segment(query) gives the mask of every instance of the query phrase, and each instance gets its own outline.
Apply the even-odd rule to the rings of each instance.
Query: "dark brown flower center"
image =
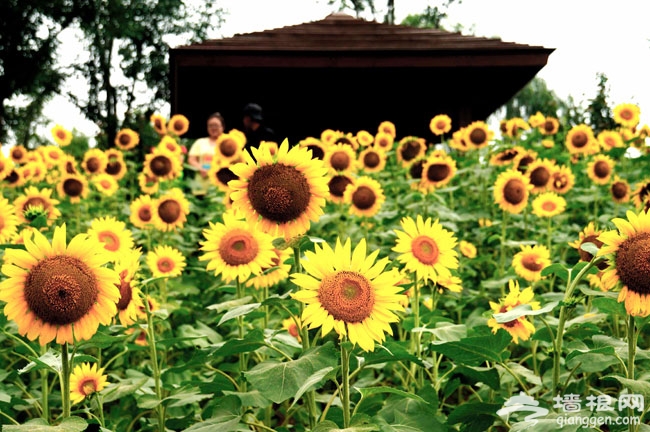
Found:
[[[351,140],[347,137],[343,136],[335,140],[333,144],[335,145],[338,144],[343,144],[351,146],[353,146],[353,144]]]
[[[543,166],[539,166],[530,172],[530,180],[532,184],[536,187],[545,187],[550,179],[551,174],[547,168]]]
[[[149,222],[150,221],[152,216],[151,208],[148,204],[147,206],[143,206],[138,209],[138,217],[141,221],[145,222]]]
[[[216,177],[219,183],[220,183],[227,186],[229,181],[239,179],[239,177],[230,170],[229,167],[223,167],[216,172]]]
[[[322,148],[320,146],[316,145],[309,145],[308,144],[307,149],[312,151],[312,159],[318,159],[322,160],[324,156],[324,152]]]
[[[176,200],[168,199],[161,202],[158,207],[158,214],[163,221],[168,224],[172,224],[178,221],[181,215],[182,211],[181,205]]]
[[[70,197],[77,197],[81,195],[83,191],[84,186],[82,182],[77,179],[72,178],[64,180],[63,185],[63,189],[66,194]]]
[[[533,156],[529,155],[524,155],[524,156],[520,158],[517,164],[517,169],[522,173],[526,172],[528,165],[534,161],[535,159]]]
[[[233,139],[225,139],[219,144],[219,149],[222,155],[226,157],[229,157],[234,156],[238,149],[238,145],[237,142]]]
[[[444,163],[433,163],[435,164],[430,164],[427,170],[427,179],[432,182],[438,182],[447,179],[451,172],[449,165]]]
[[[378,167],[381,161],[380,155],[372,151],[365,154],[363,159],[363,163],[365,167],[370,168],[374,168]]]
[[[483,129],[479,128],[475,128],[470,132],[469,137],[470,140],[473,145],[480,145],[486,142],[487,136],[486,132]]]
[[[184,130],[185,126],[185,122],[181,120],[177,120],[173,123],[173,127],[174,131],[179,132]]]
[[[525,254],[522,258],[521,262],[524,268],[530,271],[535,272],[539,272],[544,268],[538,256],[533,254]]]
[[[543,126],[544,130],[548,133],[553,133],[555,130],[555,124],[554,122],[550,120],[546,120]]]
[[[64,325],[76,322],[90,311],[97,300],[98,294],[98,282],[92,270],[83,262],[76,258],[64,255],[56,255],[41,260],[33,267],[26,278],[24,292],[26,303],[36,316],[45,323],[53,325]]]
[[[8,175],[5,178],[9,184],[13,184],[18,182],[20,180],[20,176],[16,170],[14,169],[12,169]]]
[[[120,161],[116,160],[114,161],[108,162],[107,166],[106,167],[105,172],[110,175],[114,175],[119,174],[122,168],[122,164]]]
[[[621,281],[628,289],[635,293],[645,295],[650,294],[650,233],[646,232],[642,232],[633,235],[620,244],[617,252],[615,261],[617,272]]]
[[[256,170],[249,182],[248,193],[253,209],[265,218],[278,223],[284,223],[295,219],[301,216],[309,206],[311,195],[310,187],[304,175],[294,167],[280,164],[262,166]]]
[[[582,131],[578,131],[572,136],[571,143],[572,143],[574,147],[581,148],[585,146],[588,142],[588,138],[586,134]]]
[[[65,169],[66,173],[71,174],[76,174],[77,172],[73,162],[71,161],[67,161],[65,164]]]
[[[627,195],[629,190],[627,184],[623,182],[616,182],[612,184],[611,189],[612,195],[617,199],[622,199]]]
[[[90,173],[94,173],[98,172],[101,166],[99,159],[95,157],[92,157],[87,160],[86,165],[87,169]]]
[[[633,117],[633,115],[631,111],[627,109],[622,109],[619,114],[621,118],[622,118],[625,120],[631,120]]]
[[[419,159],[421,160],[416,161],[410,166],[409,171],[410,174],[413,179],[421,179],[422,177],[423,168],[425,161],[424,159]]]
[[[510,179],[505,185],[503,189],[504,198],[509,204],[516,205],[521,203],[526,197],[526,188],[524,184],[521,180],[517,179]]]
[[[430,237],[423,235],[414,238],[411,242],[411,251],[415,258],[419,260],[422,263],[428,265],[433,265],[438,261],[439,253],[439,249],[435,240]]]
[[[352,204],[356,207],[362,210],[366,210],[370,208],[376,203],[377,197],[374,191],[370,187],[361,185],[355,190],[352,195]]]
[[[23,207],[23,211],[27,210],[30,207],[40,207],[45,210],[49,209],[49,203],[42,198],[40,197],[32,197],[28,198]]]
[[[340,320],[349,323],[356,323],[361,322],[371,316],[374,307],[375,299],[375,295],[374,290],[367,278],[357,272],[349,271],[341,271],[323,277],[318,293],[319,300],[323,308],[336,320]]]
[[[11,152],[11,157],[15,160],[21,160],[25,155],[24,151],[22,149],[18,148],[14,148]]]
[[[348,185],[352,184],[352,180],[346,176],[342,175],[332,177],[328,184],[330,193],[335,196],[340,198],[343,197],[345,190]]]
[[[151,159],[150,164],[150,168],[153,174],[159,177],[163,177],[168,175],[172,170],[172,163],[170,159],[166,156],[162,155],[158,155]]]
[[[234,229],[225,234],[220,241],[218,249],[220,255],[224,262],[231,266],[245,265],[253,261],[257,257],[259,250],[259,245],[253,236],[249,233],[241,229]]]
[[[400,146],[400,153],[404,161],[410,161],[414,159],[420,153],[421,147],[420,143],[414,140],[406,142]]]
[[[444,120],[438,120],[435,125],[436,129],[440,131],[444,130],[446,128],[447,124]]]
[[[517,156],[520,155],[518,151],[514,149],[509,149],[502,152],[498,155],[497,160],[504,162],[508,162],[512,160]]]
[[[599,249],[604,243],[598,239],[599,234],[593,234],[584,237],[580,244],[581,245],[585,243],[593,243]],[[589,262],[593,259],[593,255],[586,251],[580,248],[578,251],[581,261]],[[600,262],[597,266],[600,270],[604,270],[608,267],[608,263],[606,260]]]
[[[596,177],[603,179],[608,177],[611,173],[610,165],[607,162],[603,161],[599,161],[595,163],[594,168],[594,173]]]
[[[128,275],[128,270],[124,270],[119,273],[120,279],[120,283],[115,285],[119,288],[120,294],[120,299],[117,305],[117,310],[125,310],[128,306],[132,299],[132,292],[131,281],[125,279]]]
[[[330,160],[330,164],[335,170],[339,171],[343,171],[349,168],[351,160],[349,156],[346,152],[342,151],[337,151],[332,154]]]
[[[160,258],[159,258],[156,264],[158,270],[162,273],[168,273],[172,271],[175,267],[175,264],[173,260],[169,257],[162,257]]]
[[[120,134],[120,135],[118,140],[121,146],[126,147],[131,143],[131,136],[125,133]]]

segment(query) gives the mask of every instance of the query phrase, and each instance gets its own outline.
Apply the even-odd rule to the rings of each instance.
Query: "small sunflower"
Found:
[[[84,401],[86,397],[91,395],[104,389],[107,383],[107,375],[103,375],[104,369],[102,368],[98,369],[96,364],[83,363],[75,366],[70,376],[70,399],[73,404],[80,403]]]
[[[149,268],[152,273],[153,277],[176,277],[181,275],[186,265],[186,260],[182,253],[177,249],[170,246],[162,245],[154,247],[154,250],[147,253],[146,261]]]
[[[599,143],[601,148],[606,151],[612,150],[614,148],[619,148],[626,147],[620,132],[612,130],[605,130],[598,133],[597,139]]]
[[[621,179],[617,176],[615,176],[610,186],[610,190],[612,198],[615,202],[619,204],[629,202],[631,194],[630,186],[627,181]]]
[[[544,192],[537,196],[532,203],[532,213],[539,217],[553,217],[564,212],[566,208],[566,200],[554,192]]]
[[[644,206],[650,197],[650,178],[647,178],[637,184],[634,192],[632,193],[634,205],[638,208]]]
[[[114,142],[115,146],[124,151],[132,149],[138,145],[140,140],[138,133],[131,129],[127,128],[119,130],[115,137]]]
[[[167,133],[166,122],[166,118],[160,114],[156,113],[155,113],[150,116],[150,122],[155,131],[161,136],[166,134]]]
[[[602,230],[596,230],[594,222],[590,222],[579,234],[579,239],[568,243],[568,245],[576,249],[579,254],[581,261],[590,262],[593,258],[592,254],[582,249],[581,246],[586,243],[593,243],[598,248],[602,248],[603,242],[597,238],[602,234]],[[598,268],[601,270],[605,270],[608,266],[607,261],[603,261],[598,264]]]
[[[497,203],[501,209],[510,213],[515,214],[521,213],[528,204],[529,191],[533,188],[528,178],[518,170],[512,169],[503,172],[498,176],[494,186],[493,194],[495,203]]]
[[[24,191],[24,193],[15,199],[14,203],[17,218],[19,223],[29,224],[29,221],[24,217],[24,213],[30,208],[41,207],[43,211],[47,214],[47,221],[48,225],[52,225],[55,220],[61,216],[61,212],[57,208],[59,201],[55,199],[51,198],[52,189],[47,188],[39,189],[33,186],[29,186]]]
[[[559,122],[557,118],[547,116],[543,124],[538,127],[539,131],[544,135],[547,136],[556,134],[559,130]]]
[[[394,136],[388,133],[384,132],[379,132],[375,135],[374,142],[374,147],[381,149],[386,152],[392,149],[394,144]]]
[[[71,132],[62,126],[57,124],[51,129],[51,133],[54,140],[59,146],[64,147],[69,145],[72,141],[73,136]]]
[[[159,182],[157,177],[153,176],[148,176],[146,173],[142,172],[138,175],[138,183],[141,191],[146,194],[154,194],[158,192],[159,188]]]
[[[598,154],[587,164],[587,172],[588,176],[595,184],[604,185],[609,183],[614,169],[615,162],[608,155]]]
[[[18,233],[18,218],[16,214],[16,208],[5,198],[0,197],[0,244],[9,243],[15,238]]]
[[[530,124],[523,119],[519,117],[514,117],[507,120],[505,124],[505,135],[511,138],[517,138],[521,135],[522,131],[530,130]]]
[[[443,135],[447,133],[451,130],[452,123],[451,119],[448,115],[444,114],[435,115],[431,120],[429,125],[431,132],[438,136]]]
[[[388,257],[375,261],[380,250],[376,250],[366,257],[366,242],[363,238],[352,251],[350,238],[343,243],[338,238],[334,250],[326,243],[316,244],[314,252],[306,251],[302,264],[308,274],[296,273],[291,275],[292,281],[302,289],[291,294],[293,298],[307,305],[302,313],[301,321],[311,329],[320,326],[323,337],[333,330],[341,337],[347,336],[352,344],[357,344],[365,351],[374,351],[375,342],[381,343],[385,341],[385,333],[392,334],[391,323],[396,322],[400,319],[393,311],[402,311],[401,301],[405,298],[399,285],[402,277],[397,270],[383,271],[389,262]]]
[[[394,138],[396,137],[396,128],[395,124],[390,121],[383,121],[379,124],[378,128],[378,132],[381,132],[386,133],[390,135]]]
[[[69,174],[65,174],[59,181],[57,185],[57,192],[60,197],[67,197],[71,203],[79,203],[82,198],[86,198],[89,192],[88,183],[85,177],[81,175]]]
[[[238,279],[242,282],[248,280],[251,275],[258,276],[262,274],[265,269],[271,268],[277,255],[274,251],[271,236],[260,229],[259,222],[252,224],[244,220],[240,220],[231,212],[225,212],[223,216],[224,223],[209,223],[209,228],[202,230],[205,240],[200,242],[204,254],[199,257],[199,261],[208,261],[207,267],[208,271],[214,270],[216,276],[220,275],[225,282],[231,282]]]
[[[159,181],[164,180],[171,180],[177,178],[183,170],[178,156],[168,150],[155,147],[152,152],[146,155],[143,166],[143,173],[150,178],[155,178]]]
[[[462,239],[459,243],[459,249],[462,255],[466,257],[471,259],[476,257],[477,253],[477,250],[475,245],[467,241],[463,240]]]
[[[520,292],[519,282],[515,280],[509,280],[509,292],[507,296],[498,303],[490,302],[490,306],[495,313],[504,313],[524,304],[530,305],[533,310],[541,309],[539,302],[533,301],[534,297],[533,287],[529,287]],[[535,331],[535,328],[525,315],[504,323],[497,323],[496,319],[492,318],[488,320],[487,324],[495,334],[500,328],[505,330],[512,336],[514,343],[519,343],[520,339],[526,342]]]
[[[551,181],[553,171],[555,170],[556,166],[554,161],[546,159],[536,159],[528,165],[525,174],[529,179],[532,186],[531,193],[539,193],[547,190]]]
[[[77,166],[77,161],[73,155],[66,154],[61,162],[60,168],[64,173],[69,174],[80,174]]]
[[[91,221],[91,225],[87,232],[89,237],[96,240],[106,251],[111,261],[116,261],[134,247],[134,242],[131,231],[126,228],[126,224],[112,216],[103,217],[95,218]]]
[[[33,230],[33,238],[24,238],[25,249],[6,249],[2,271],[7,277],[0,285],[0,300],[7,302],[3,310],[7,318],[16,322],[19,334],[26,335],[29,340],[39,339],[40,344],[44,345],[53,340],[60,344],[86,340],[95,334],[100,324],[109,325],[117,311],[116,307],[120,294],[116,285],[120,279],[116,272],[103,266],[109,259],[104,249],[96,242],[82,234],[75,236],[66,246],[66,226],[55,227],[52,244],[40,232]]]
[[[356,140],[361,147],[367,147],[373,144],[374,140],[374,136],[369,132],[365,130],[361,130],[359,131],[358,131],[355,137]]]
[[[549,249],[542,245],[536,245],[532,246],[528,245],[521,245],[521,251],[515,254],[512,260],[512,265],[517,275],[530,282],[533,282],[542,279],[541,273],[543,269],[551,264]]]
[[[151,196],[146,194],[140,196],[130,204],[130,214],[129,219],[132,224],[137,227],[143,229],[151,226],[155,204],[152,200]]]
[[[190,213],[189,202],[180,188],[173,188],[158,198],[155,203],[152,221],[155,228],[164,232],[173,230],[177,228],[182,228],[187,219],[187,215]]]
[[[220,135],[215,144],[215,150],[216,158],[221,162],[234,162],[240,160],[242,157],[242,152],[245,143],[236,138],[232,134],[224,133]]]
[[[344,195],[346,188],[354,183],[354,178],[348,175],[342,174],[331,176],[328,182],[329,194],[328,198],[331,202],[339,204],[344,202]]]
[[[0,180],[3,180],[12,170],[15,166],[15,163],[9,158],[5,157],[3,153],[1,151],[0,153]]]
[[[598,142],[594,135],[592,128],[589,125],[581,124],[571,128],[567,134],[565,140],[565,146],[571,154],[581,154],[586,155],[596,153],[599,147]]]
[[[474,121],[463,129],[464,131],[464,139],[467,144],[472,148],[477,149],[482,148],[487,146],[490,140],[492,140],[494,136],[494,132],[490,130],[488,126],[485,122],[481,121]]]
[[[111,176],[117,181],[123,178],[127,172],[127,168],[122,151],[112,148],[114,149],[109,149],[105,152],[108,161],[105,169],[105,173]]]
[[[176,139],[169,135],[164,135],[161,139],[156,147],[170,152],[179,157],[183,154],[183,149]]]
[[[394,230],[397,236],[396,245],[391,249],[399,254],[397,258],[401,263],[405,264],[405,269],[409,272],[415,272],[418,279],[436,282],[440,278],[451,276],[450,269],[458,268],[458,254],[454,249],[458,241],[453,233],[445,229],[437,220],[432,222],[431,217],[424,220],[419,214],[415,221],[410,217],[403,217],[400,223],[403,230]]]
[[[282,328],[285,330],[299,342],[301,341],[300,328],[302,325],[299,318],[295,319],[291,317],[286,319],[283,319],[282,324]]]
[[[101,173],[105,172],[105,169],[108,162],[108,158],[102,149],[92,148],[85,152],[83,160],[81,164],[82,167],[87,174],[92,175]]]
[[[29,152],[24,146],[20,145],[15,145],[9,149],[9,156],[13,161],[14,163],[19,165],[27,162]]]
[[[140,267],[140,258],[142,254],[140,248],[130,250],[120,257],[115,264],[114,270],[119,274],[120,281],[117,285],[120,292],[120,298],[117,304],[118,316],[120,323],[124,326],[129,326],[137,321],[138,317],[138,310],[144,307],[141,290],[137,286],[136,282],[134,278]]]
[[[329,144],[316,138],[312,137],[307,137],[299,142],[299,146],[306,148],[312,152],[312,158],[322,160],[324,157],[328,147],[329,147]]]
[[[102,173],[95,176],[91,179],[92,184],[94,185],[99,192],[106,196],[111,196],[115,194],[119,188],[117,180],[111,175],[106,173]]]
[[[457,170],[456,161],[450,156],[444,155],[446,156],[431,156],[423,163],[420,185],[420,190],[431,192],[448,184],[454,176]]]
[[[49,169],[50,169],[61,164],[61,163],[65,158],[65,154],[63,150],[59,147],[52,145],[40,147],[39,148],[44,161]]]
[[[353,184],[346,187],[343,197],[343,201],[350,204],[349,211],[352,215],[371,217],[377,214],[385,200],[385,196],[382,188],[379,182],[367,176],[363,176],[356,179]]]
[[[490,164],[496,166],[503,166],[507,165],[512,164],[515,159],[526,151],[522,146],[516,146],[509,148],[505,149],[491,156],[490,160]]]
[[[375,147],[368,147],[359,154],[358,158],[358,162],[359,166],[363,171],[371,173],[375,172],[379,172],[383,170],[386,164],[387,157],[384,151]]]
[[[613,112],[615,122],[623,127],[628,128],[634,128],[638,125],[640,118],[640,109],[637,105],[629,103],[623,103],[614,107]]]
[[[355,151],[358,149],[359,145],[357,141],[355,136],[350,133],[339,133],[334,139],[331,144],[334,145],[341,144],[346,145],[350,147]]]
[[[310,152],[303,147],[295,146],[289,149],[288,141],[285,139],[274,157],[268,152],[252,149],[256,163],[248,152],[244,152],[246,162],[233,165],[230,170],[240,178],[228,183],[233,190],[231,196],[234,208],[241,212],[250,220],[261,219],[261,229],[268,233],[282,235],[288,238],[303,234],[309,229],[310,221],[317,221],[323,211],[329,191],[327,185],[326,168],[321,160],[311,158]]]
[[[465,129],[464,127],[452,133],[452,137],[449,143],[450,147],[457,150],[462,152],[466,152],[471,149],[468,143],[465,138]]]
[[[564,166],[559,166],[554,170],[552,174],[552,178],[550,184],[550,190],[551,190],[559,194],[565,194],[572,189],[575,183],[575,177],[570,167],[562,165]]]
[[[356,154],[354,150],[350,145],[342,144],[331,144],[325,154],[323,159],[327,167],[331,169],[332,173],[351,173],[355,167],[356,169]]]
[[[267,268],[262,268],[262,273],[249,279],[246,285],[249,286],[253,286],[257,289],[268,287],[271,287],[288,278],[291,269],[291,265],[285,262],[292,256],[290,247],[282,250],[274,249],[274,256],[272,265]]]
[[[456,293],[460,293],[463,289],[462,285],[462,281],[459,277],[452,275],[447,276],[440,276],[436,284],[436,287],[439,293],[443,293],[445,290]]]
[[[227,162],[221,162],[216,159],[213,159],[210,170],[208,172],[208,178],[210,179],[211,183],[218,187],[222,192],[226,193],[231,191],[231,190],[228,184],[230,181],[239,179],[239,177],[232,172],[231,168],[231,164]]]
[[[15,165],[6,175],[3,180],[3,186],[13,188],[17,188],[22,186],[26,183],[21,173],[21,167]]]
[[[516,156],[513,162],[513,168],[517,170],[522,173],[526,173],[530,165],[537,160],[537,152],[527,149],[525,151]]]
[[[397,158],[403,167],[405,167],[415,160],[425,155],[426,151],[426,143],[424,139],[412,136],[408,136],[401,139],[399,142],[397,150]]]
[[[186,133],[189,129],[189,121],[184,115],[180,114],[174,114],[170,119],[167,125],[167,130],[177,136],[180,136]]]
[[[636,213],[630,210],[626,214],[627,219],[615,218],[612,221],[617,228],[602,233],[598,238],[603,244],[596,256],[606,256],[609,264],[602,277],[603,284],[609,289],[618,286],[622,286],[618,298],[618,302],[625,302],[626,310],[630,315],[644,317],[650,315],[650,252],[650,213],[643,211]]]
[[[543,125],[546,120],[545,116],[539,111],[538,111],[533,115],[529,116],[528,120],[528,124],[533,128],[537,128]]]
[[[553,139],[543,139],[541,142],[542,146],[548,149],[553,148],[555,145],[555,143]]]
[[[338,132],[332,129],[326,129],[321,132],[320,136],[320,140],[328,146],[332,144],[336,138],[340,135],[340,132]]]

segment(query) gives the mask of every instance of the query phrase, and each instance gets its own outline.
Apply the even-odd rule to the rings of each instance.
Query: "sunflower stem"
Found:
[[[629,319],[627,329],[628,348],[627,371],[627,377],[630,381],[635,379],[635,358],[637,342],[637,333],[635,327],[635,320],[633,315],[629,315]],[[634,422],[630,421],[628,427],[629,425],[629,432],[635,432],[635,427]],[[632,407],[628,407],[628,417],[632,418],[634,413]]]
[[[506,230],[508,219],[508,212],[504,210],[503,213],[501,235],[500,250],[499,273],[499,278],[503,277],[504,273],[505,265],[505,250],[506,234]],[[505,294],[502,287],[502,295]]]
[[[349,369],[349,361],[350,353],[346,346],[347,339],[345,339],[340,343],[341,355],[341,363],[342,385],[341,396],[343,416],[343,428],[346,429],[350,427],[350,391],[349,386],[350,382]]]
[[[144,301],[147,318],[147,334],[149,341],[150,352],[152,365],[152,372],[155,386],[155,390],[159,403],[155,409],[158,419],[158,430],[161,432],[165,430],[165,410],[162,404],[163,398],[163,392],[161,384],[160,368],[158,361],[153,316],[150,306],[149,301]]]
[[[418,359],[421,359],[422,352],[421,351],[421,332],[419,331],[420,323],[420,312],[419,308],[420,304],[419,288],[417,276],[414,276],[412,309],[414,320],[412,337],[411,341],[412,349]],[[422,388],[422,376],[418,373],[417,364],[412,363],[412,373],[415,377],[414,385],[418,388]]]
[[[41,379],[42,407],[42,416],[45,421],[49,424],[50,417],[49,400],[49,391],[48,374],[48,370],[44,368],[40,370]],[[47,350],[47,345],[41,345],[41,355],[46,354]]]
[[[239,358],[239,362],[240,384],[241,391],[246,392],[246,383],[244,379],[244,373],[247,369],[247,358],[245,353],[240,353]],[[243,284],[241,282],[239,276],[236,279],[236,293],[237,299],[242,299],[244,296]],[[239,339],[243,340],[244,336],[244,321],[242,316],[238,316],[237,319],[238,331],[238,335]]]
[[[70,361],[67,342],[61,345],[61,373],[60,373],[62,405],[62,418],[64,419],[70,417],[71,408],[70,393]]]
[[[552,257],[552,218],[548,216],[547,221],[547,248],[549,252],[549,253]]]

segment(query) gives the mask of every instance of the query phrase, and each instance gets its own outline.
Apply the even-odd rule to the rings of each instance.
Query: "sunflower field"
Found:
[[[650,312],[650,188],[648,126],[639,126],[639,107],[625,103],[614,108],[615,130],[594,131],[588,124],[569,125],[539,113],[527,118],[503,119],[497,132],[481,120],[453,130],[450,118],[442,112],[427,125],[436,140],[402,135],[388,119],[371,131],[321,130],[299,142],[265,142],[248,152],[244,133],[233,129],[218,138],[207,177],[210,185],[203,196],[192,192],[199,173],[186,162],[188,118],[154,114],[142,130],[121,129],[109,149],[75,150],[76,137],[60,124],[52,129],[52,144],[29,149],[16,144],[0,157],[0,253],[3,259],[0,277],[0,423],[3,431],[193,431],[361,432],[574,430],[648,431],[650,400],[650,339],[647,325]]]

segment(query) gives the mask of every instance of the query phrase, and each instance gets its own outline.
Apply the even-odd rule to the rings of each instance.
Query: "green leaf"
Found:
[[[566,362],[568,368],[572,369],[578,367],[578,371],[589,372],[600,372],[613,365],[619,363],[614,348],[607,346],[603,347],[586,350],[574,350],[567,355]]]
[[[596,256],[599,250],[599,249],[594,243],[590,242],[585,242],[580,245],[580,249],[587,252],[593,256]]]
[[[201,394],[197,391],[192,392],[184,392],[176,394],[167,397],[163,400],[163,404],[166,401],[174,401],[168,404],[169,407],[176,407],[183,406],[204,400],[213,396],[212,394]]]
[[[431,346],[431,350],[438,352],[447,356],[457,363],[472,366],[477,366],[486,361],[497,362],[503,361],[501,354],[510,343],[512,339],[510,335],[504,330],[500,330],[495,334],[490,334],[486,336],[470,337],[457,341]]]
[[[253,407],[265,408],[271,405],[271,401],[262,396],[257,390],[245,392],[228,391],[223,391],[223,395],[232,395],[238,398],[241,402],[242,406]]]
[[[442,431],[446,428],[436,419],[437,411],[427,403],[423,403],[413,399],[400,397],[399,395],[391,395],[386,401],[384,407],[372,419],[381,426],[381,431],[402,432]]]
[[[88,422],[80,417],[73,416],[63,419],[59,425],[53,426],[48,425],[43,419],[37,419],[34,421],[30,421],[22,425],[2,425],[2,431],[13,432],[81,432],[86,430],[88,426]]]
[[[252,296],[246,296],[244,297],[227,301],[220,303],[207,306],[206,309],[211,310],[216,310],[218,314],[226,310],[231,309],[235,307],[244,305],[248,304],[251,299],[252,301]]]
[[[384,363],[396,361],[409,361],[417,364],[421,366],[424,366],[423,362],[411,353],[403,346],[398,342],[392,341],[388,341],[382,345],[378,345],[376,350],[372,352],[368,352],[364,354],[365,365],[368,365]]]
[[[612,375],[608,375],[601,378],[604,381],[610,379],[616,380],[630,390],[630,394],[639,394],[643,395],[646,402],[650,396],[650,383],[646,381],[628,379],[620,376]]]
[[[379,426],[370,424],[371,425],[351,426],[344,429],[340,429],[337,424],[330,420],[326,420],[316,425],[312,432],[367,432],[378,431],[380,430]]]
[[[426,404],[429,403],[420,397],[420,396],[391,387],[382,386],[382,387],[355,388],[361,394],[363,398],[370,396],[374,394],[385,393],[389,393],[398,395],[407,398],[413,399]]]
[[[497,418],[496,412],[503,407],[499,404],[482,403],[474,402],[470,402],[459,405],[449,415],[447,420],[448,424],[466,423],[475,417],[481,415],[486,415]]]
[[[475,384],[481,382],[487,385],[494,390],[499,390],[500,386],[500,378],[497,369],[490,367],[481,367],[459,366],[453,370],[452,375],[453,376],[458,374],[470,379],[471,382]]]
[[[533,310],[530,304],[524,304],[517,306],[509,311],[502,313],[498,313],[493,315],[497,323],[505,323],[513,321],[522,316],[536,315],[545,314],[552,311],[559,303],[558,301],[549,303],[542,308],[535,310]]]
[[[224,343],[217,345],[218,349],[211,354],[213,357],[228,356],[241,353],[254,351],[264,345],[264,336],[261,329],[254,329],[246,334],[243,339],[231,339]]]
[[[541,272],[541,276],[555,275],[556,276],[564,281],[567,281],[569,276],[569,272],[567,268],[561,264],[555,263],[549,266],[545,267]]]
[[[103,397],[103,402],[106,403],[121,399],[125,397],[133,395],[138,390],[147,382],[149,378],[132,379],[134,378],[108,385],[101,393]]]
[[[601,297],[597,297],[592,299],[592,305],[596,308],[601,312],[611,315],[625,316],[626,312],[625,307],[623,302],[618,302],[616,297],[614,298]]]
[[[252,303],[233,308],[223,315],[217,325],[219,326],[225,322],[240,316],[243,316],[257,309],[262,304],[258,303]]]
[[[61,354],[56,352],[52,349],[48,349],[46,353],[42,355],[38,358],[33,360],[24,367],[18,370],[18,373],[21,374],[34,370],[47,369],[58,374],[61,370],[62,365],[61,360]]]
[[[432,341],[432,343],[437,344],[447,342],[455,341],[459,341],[467,336],[467,326],[463,324],[459,325],[447,322],[437,322],[435,328],[426,330],[431,333],[435,336],[436,340]]]
[[[336,370],[334,367],[330,366],[317,371],[307,378],[303,385],[298,389],[294,397],[294,401],[289,408],[291,409],[297,402],[306,391],[315,386],[325,379],[329,375],[335,375],[331,378],[336,378],[336,374],[331,373]]]
[[[246,380],[266,398],[276,403],[280,403],[295,396],[305,381],[317,372],[328,367],[338,367],[337,351],[331,341],[307,351],[298,359],[284,362],[269,361],[258,364],[249,371],[244,373]]]

